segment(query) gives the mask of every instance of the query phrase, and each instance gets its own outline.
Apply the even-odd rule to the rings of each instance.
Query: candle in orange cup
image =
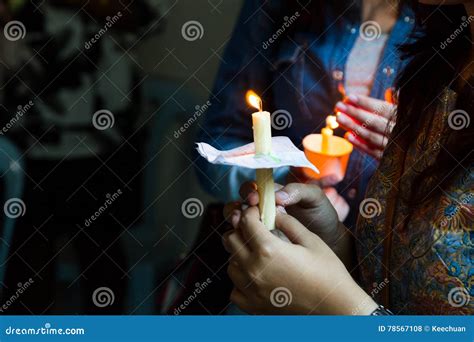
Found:
[[[272,142],[271,129],[271,117],[269,112],[264,112],[262,106],[262,102],[259,96],[254,92],[250,90],[246,95],[247,102],[259,111],[252,114],[253,130],[255,149],[256,156],[263,155],[270,155],[271,153]],[[256,176],[257,190],[259,194],[259,208],[262,222],[263,222],[267,229],[271,230],[275,229],[276,206],[275,202],[275,189],[273,177],[273,169],[256,169]]]
[[[333,115],[329,115],[326,120],[326,127],[321,130],[322,138],[322,144],[321,151],[324,155],[329,153],[330,145],[329,140],[330,142],[330,137],[333,136],[333,130],[339,126],[337,122],[336,117]]]
[[[338,124],[334,115],[329,115],[326,121],[326,127],[322,129],[321,134],[313,134],[306,136],[303,140],[303,145],[306,157],[312,163],[320,170],[319,175],[312,170],[307,168],[304,169],[305,174],[310,178],[319,179],[328,176],[333,176],[338,180],[343,180],[350,155],[353,149],[353,145],[343,138],[333,135],[333,129],[337,128]]]

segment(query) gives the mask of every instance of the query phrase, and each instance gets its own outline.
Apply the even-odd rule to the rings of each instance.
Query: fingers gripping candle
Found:
[[[246,96],[248,103],[260,111],[252,113],[253,132],[256,156],[261,155],[270,155],[272,146],[271,125],[271,117],[269,112],[264,112],[262,108],[262,100],[252,91],[248,91]],[[269,231],[275,229],[275,218],[276,214],[275,195],[275,189],[273,177],[273,169],[256,169],[256,176],[257,190],[259,194],[259,208],[262,221]]]

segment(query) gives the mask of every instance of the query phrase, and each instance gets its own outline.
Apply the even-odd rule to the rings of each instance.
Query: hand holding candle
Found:
[[[203,142],[197,143],[197,149],[200,155],[208,160],[208,162],[215,164],[227,165],[250,168],[256,170],[256,176],[257,190],[259,194],[259,205],[261,220],[268,230],[274,230],[276,213],[275,188],[273,177],[273,168],[288,166],[299,167],[310,170],[315,174],[319,173],[318,169],[311,163],[303,152],[299,150],[289,138],[284,136],[272,137],[271,132],[271,114],[263,111],[261,98],[252,91],[248,91],[246,96],[248,103],[259,111],[252,114],[254,143],[247,144],[230,150],[221,151]]]
[[[248,91],[246,97],[249,104],[259,111],[252,114],[253,129],[256,157],[259,155],[270,155],[272,138],[271,133],[271,117],[269,112],[264,112],[262,106],[262,100],[252,91]],[[257,169],[256,174],[257,192],[258,190],[260,200],[259,203],[259,207],[262,221],[267,229],[271,230],[275,229],[276,204],[275,203],[275,189],[272,169]]]

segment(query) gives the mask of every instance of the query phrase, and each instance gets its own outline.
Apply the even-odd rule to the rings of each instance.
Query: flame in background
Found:
[[[344,86],[342,82],[340,83],[338,83],[338,92],[341,94],[343,99],[346,97],[346,94]]]
[[[395,103],[394,94],[394,90],[391,86],[390,88],[387,88],[384,94],[384,97],[385,101],[390,103],[393,104]]]
[[[335,129],[339,127],[339,125],[336,119],[336,116],[334,115],[329,115],[326,119],[326,125],[328,128]]]
[[[259,110],[260,112],[263,111],[263,107],[261,98],[252,90],[248,90],[246,94],[246,99],[249,105]]]

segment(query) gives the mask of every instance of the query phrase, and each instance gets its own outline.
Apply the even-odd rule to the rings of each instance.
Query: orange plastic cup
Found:
[[[344,178],[348,162],[353,149],[353,145],[345,139],[337,136],[329,136],[329,151],[323,154],[321,151],[322,141],[322,134],[312,134],[307,136],[303,140],[303,145],[305,154],[309,161],[319,169],[320,175],[308,168],[304,168],[304,172],[309,178],[319,179],[331,175],[335,176],[338,180],[342,180]]]

